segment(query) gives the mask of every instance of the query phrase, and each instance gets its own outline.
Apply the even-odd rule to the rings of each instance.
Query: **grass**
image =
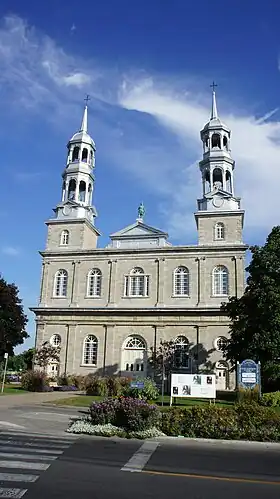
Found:
[[[22,389],[20,384],[5,384],[3,393],[2,394],[0,390],[0,396],[9,395],[16,395],[30,393],[23,389]],[[1,387],[2,389],[2,386]]]
[[[63,399],[52,401],[51,404],[67,406],[78,407],[87,407],[93,402],[97,401],[101,401],[104,397],[99,396],[79,395],[74,396]],[[173,400],[173,405],[180,406],[189,406],[200,405],[204,406],[209,405],[210,402],[208,400],[196,399],[177,398]],[[219,407],[232,405],[234,401],[224,400],[216,400],[215,406],[221,406]],[[163,404],[166,409],[169,407],[170,400],[169,396],[164,396]],[[157,400],[157,404],[161,406],[161,397]]]

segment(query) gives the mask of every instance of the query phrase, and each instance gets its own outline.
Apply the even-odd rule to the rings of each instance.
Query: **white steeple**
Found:
[[[82,119],[80,130],[74,134],[67,144],[68,152],[66,166],[61,177],[63,178],[61,203],[54,210],[56,214],[57,218],[86,219],[94,224],[94,220],[97,215],[96,209],[92,204],[92,199],[94,183],[95,178],[93,172],[95,165],[95,153],[96,149],[94,141],[88,133],[88,109],[87,104],[90,96],[87,96]]]
[[[81,125],[80,131],[83,132],[87,133],[88,123],[88,109],[87,105],[85,105],[84,112]]]
[[[213,81],[212,103],[211,118],[210,118],[211,120],[216,119],[218,118],[217,107],[216,101],[216,97],[215,90],[214,91],[215,85]]]
[[[202,176],[202,184],[203,198],[198,200],[198,209],[204,211],[223,210],[236,210],[240,209],[240,199],[234,196],[233,174],[235,163],[231,156],[230,143],[231,131],[220,119],[218,115],[217,108],[215,88],[217,86],[213,82],[212,103],[210,119],[206,124],[200,134],[203,145],[203,158],[199,165]]]

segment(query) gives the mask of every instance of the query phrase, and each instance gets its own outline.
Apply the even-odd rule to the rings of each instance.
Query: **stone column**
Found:
[[[103,362],[104,370],[106,375],[110,375],[117,374],[121,369],[121,364],[120,366],[122,352],[118,350],[115,351],[114,337],[115,333],[115,325],[104,325],[104,358]]]
[[[160,258],[156,260],[158,268],[157,275],[157,291],[156,306],[159,307],[164,307],[165,305],[165,288],[164,284],[165,266],[165,258]]]
[[[78,306],[79,298],[79,266],[81,262],[80,261],[74,262],[76,261],[72,261],[72,276],[70,304],[74,306]]]
[[[49,289],[49,268],[50,262],[43,262],[42,265],[41,287],[40,292],[40,297],[39,306],[47,306],[47,301],[49,297],[50,299],[49,292],[50,292],[52,297],[53,292],[53,288]]]
[[[108,301],[107,306],[115,306],[116,294],[116,280],[117,264],[117,260],[110,260],[108,261],[109,267],[109,282],[108,297]]]
[[[198,257],[197,259],[196,257],[197,267],[197,306],[205,304],[206,298],[206,281],[207,275],[206,277],[205,261],[205,257]]]

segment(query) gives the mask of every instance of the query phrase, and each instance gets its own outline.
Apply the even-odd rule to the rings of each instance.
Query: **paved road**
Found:
[[[108,499],[113,496],[117,499],[134,499],[153,498],[169,499],[175,495],[179,499],[218,499],[224,497],[230,499],[252,495],[256,499],[262,499],[266,496],[272,499],[280,498],[280,452],[279,447],[254,447],[192,442],[150,442],[141,442],[133,440],[109,439],[86,437],[46,435],[10,430],[0,431],[0,497],[12,497],[28,499],[45,499],[54,498],[74,499],[85,496],[101,499]]]
[[[141,499],[158,497],[168,499],[176,494],[176,499],[218,499],[225,496],[229,499],[251,495],[256,499],[263,499],[266,495],[271,499],[280,498],[280,446],[252,444],[215,443],[190,441],[183,439],[147,441],[93,438],[84,436],[78,437],[65,433],[69,417],[78,414],[79,409],[35,405],[26,405],[0,411],[0,467],[0,497],[24,497],[24,499],[43,499],[56,498],[75,499],[82,494],[100,499],[110,499],[114,494],[114,499]]]

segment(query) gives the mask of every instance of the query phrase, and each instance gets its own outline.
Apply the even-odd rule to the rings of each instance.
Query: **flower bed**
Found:
[[[268,407],[263,407],[256,403],[242,403],[226,408],[211,406],[203,407],[195,406],[187,408],[171,408],[161,413],[158,407],[141,400],[125,398],[109,399],[99,403],[93,403],[90,408],[89,416],[85,419],[76,420],[71,422],[68,431],[74,433],[84,433],[102,436],[117,436],[129,438],[151,438],[163,436],[181,436],[191,438],[225,439],[280,442],[280,414]]]

